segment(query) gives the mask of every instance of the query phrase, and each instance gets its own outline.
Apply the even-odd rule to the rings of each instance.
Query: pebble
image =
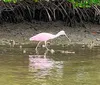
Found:
[[[25,48],[23,51],[24,55],[26,52]]]
[[[52,54],[55,53],[55,52],[52,48],[50,51]]]
[[[11,40],[9,41],[10,47],[14,47],[15,45],[15,41],[13,40]]]
[[[22,49],[22,45],[20,45],[19,48]]]

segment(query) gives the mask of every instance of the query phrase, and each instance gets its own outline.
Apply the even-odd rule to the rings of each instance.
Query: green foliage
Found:
[[[100,0],[67,0],[72,3],[75,8],[78,7],[85,8],[83,7],[87,8],[92,6],[90,5],[100,5]]]
[[[4,0],[2,1],[8,3],[11,2],[16,3],[18,1],[16,0]]]
[[[81,8],[87,7],[91,7],[91,5],[95,4],[96,5],[100,5],[100,0],[65,0],[70,2],[74,4],[72,5],[76,8],[77,7],[83,7]],[[21,0],[3,0],[3,2],[9,3],[10,2],[16,3]],[[41,0],[32,0],[35,2],[39,2]]]
[[[12,3],[17,3],[19,1],[25,1],[23,0],[3,0],[3,2],[7,3],[14,2]],[[37,2],[40,0],[33,0],[31,1]]]
[[[34,2],[38,2],[40,0],[33,0]]]

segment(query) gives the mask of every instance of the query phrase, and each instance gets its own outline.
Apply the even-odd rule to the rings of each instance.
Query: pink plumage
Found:
[[[30,38],[30,41],[46,41],[50,39],[52,39],[56,36],[48,33],[41,33],[39,34],[38,34]]]

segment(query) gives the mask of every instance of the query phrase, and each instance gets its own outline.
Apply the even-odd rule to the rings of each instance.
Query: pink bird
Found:
[[[69,39],[67,40],[71,41],[66,34],[65,31],[61,30],[63,31],[58,32],[56,35],[48,33],[42,32],[44,33],[40,33],[34,36],[29,39],[31,41],[39,41],[39,42],[36,47],[36,49],[35,47],[36,52],[39,45],[41,42],[45,42],[45,46],[47,50],[49,50],[46,45],[46,44],[48,40],[56,38],[60,36],[60,35],[64,35]]]

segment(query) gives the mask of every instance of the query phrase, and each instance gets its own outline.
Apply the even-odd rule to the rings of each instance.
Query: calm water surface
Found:
[[[45,55],[43,54],[46,52],[40,52],[41,53],[37,55],[34,50],[34,48],[24,48],[20,49],[17,47],[13,48],[5,47],[0,47],[0,85],[100,85],[100,47],[95,47],[92,49],[85,48],[81,48],[78,46],[76,47],[70,47],[66,49],[61,49],[61,47],[56,48],[55,53],[53,54],[49,52]],[[63,50],[67,51],[65,50],[76,52],[74,53],[63,53]],[[42,51],[44,51],[43,49]],[[58,50],[59,49],[61,50]]]

